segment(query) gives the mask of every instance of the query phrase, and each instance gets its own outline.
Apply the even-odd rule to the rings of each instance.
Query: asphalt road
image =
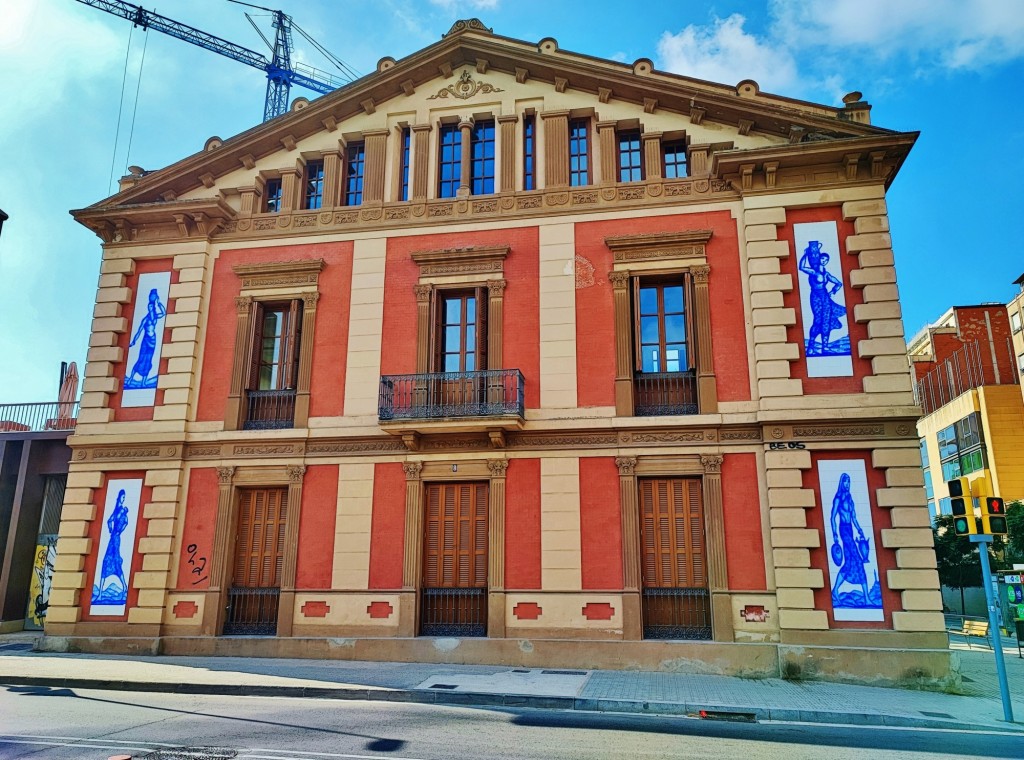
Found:
[[[745,724],[682,718],[553,711],[455,707],[398,703],[332,701],[268,697],[218,697],[0,686],[0,758],[101,759],[124,753],[139,758],[160,749],[216,747],[230,751],[194,756],[208,758],[331,760],[337,758],[391,758],[395,760],[437,760],[477,758],[495,760],[594,758],[674,758],[813,759],[980,757],[1024,759],[1024,737],[1001,734],[795,724]]]

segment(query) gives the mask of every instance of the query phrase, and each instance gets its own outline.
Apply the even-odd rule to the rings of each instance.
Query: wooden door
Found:
[[[425,533],[421,632],[427,635],[486,635],[488,545],[488,483],[433,483],[426,486]]]
[[[232,583],[228,591],[228,608],[223,633],[229,635],[272,635],[276,634],[288,506],[288,492],[286,488],[241,490],[235,544]]]
[[[711,631],[701,483],[699,479],[677,478],[660,478],[639,480],[641,524],[641,562],[644,608],[643,612],[645,637],[658,638],[710,638]]]

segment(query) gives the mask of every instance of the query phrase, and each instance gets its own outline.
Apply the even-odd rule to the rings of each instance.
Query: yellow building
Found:
[[[908,352],[916,379],[915,390],[925,413],[918,423],[927,496],[933,516],[951,512],[945,482],[963,475],[974,481],[987,469],[991,474],[993,491],[1008,501],[1024,498],[1024,408],[1016,360],[1022,353],[1019,316],[1014,320],[1013,304],[1019,315],[1021,297],[1006,310],[1000,303],[953,307],[910,341]]]
[[[1024,273],[1013,282],[1020,288],[1017,294],[1007,305],[1011,329],[1011,338],[1018,376],[1024,375]],[[1024,386],[1021,386],[1023,394]]]

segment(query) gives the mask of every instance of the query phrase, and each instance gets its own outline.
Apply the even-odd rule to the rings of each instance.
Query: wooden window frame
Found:
[[[240,295],[236,297],[236,331],[233,355],[231,380],[224,420],[224,430],[238,430],[242,427],[246,410],[245,395],[252,378],[257,321],[264,305],[301,301],[302,325],[301,333],[297,342],[298,360],[295,364],[294,387],[296,391],[294,421],[294,428],[305,428],[308,424],[310,387],[317,306],[319,298],[318,277],[324,266],[323,259],[282,262],[235,266],[233,271],[242,281]]]
[[[469,190],[471,195],[489,195],[495,193],[497,185],[497,171],[499,156],[497,151],[498,145],[498,123],[494,118],[476,120],[472,127],[470,141],[470,153],[468,160],[470,169]],[[479,159],[475,157],[475,150],[478,145],[484,145],[484,155]],[[484,170],[489,161],[491,168],[490,175]],[[476,185],[479,181],[482,186],[481,192],[476,192]],[[486,137],[486,129],[490,129],[490,138]],[[490,180],[490,189],[486,190],[486,183]],[[490,148],[490,157],[486,153],[488,144]]]
[[[594,184],[593,147],[593,120],[589,117],[569,117],[567,127],[568,142],[566,147],[568,154],[567,158],[568,164],[568,187],[585,187]],[[586,131],[584,139],[585,151],[573,153],[573,142],[580,139],[573,136],[573,130],[579,126],[583,126]],[[573,171],[572,162],[574,156],[583,157],[586,162],[586,169]],[[586,182],[574,182],[574,175],[580,175],[585,173]]]
[[[362,205],[365,195],[367,177],[366,173],[367,147],[365,141],[351,142],[345,147],[345,164],[342,194],[343,206],[355,206]],[[353,180],[357,183],[358,189],[352,189]]]
[[[537,146],[537,118],[535,114],[525,114],[523,122],[523,191],[529,191],[537,189],[537,159],[538,155]]]
[[[634,278],[654,276],[688,276],[691,282],[688,326],[696,371],[699,414],[718,413],[718,399],[713,357],[709,279],[711,269],[707,264],[706,244],[713,234],[709,229],[673,233],[661,233],[607,237],[604,242],[613,252],[613,269],[608,275],[613,291],[616,357],[615,400],[617,416],[634,416],[634,380],[638,352],[634,348],[636,338],[632,291]]]
[[[688,270],[678,274],[660,274],[650,275],[636,274],[631,277],[632,289],[632,309],[634,361],[634,368],[637,373],[643,373],[643,346],[647,344],[642,341],[641,319],[645,316],[657,316],[659,324],[659,357],[667,357],[667,330],[665,319],[669,315],[664,304],[664,287],[677,285],[683,288],[683,312],[685,336],[683,342],[687,367],[679,370],[657,369],[652,371],[658,373],[678,372],[685,373],[695,368],[695,353],[692,332],[693,302],[691,276]],[[641,295],[640,291],[646,287],[655,287],[659,290],[657,313],[653,315],[642,313]],[[661,363],[667,363],[667,358]]]
[[[638,129],[618,131],[615,136],[616,174],[615,181],[620,184],[645,181],[646,177],[644,154],[644,144],[642,131]],[[624,155],[633,155],[635,152],[636,165],[623,166]],[[631,172],[638,171],[640,177],[627,179],[623,179],[622,174],[624,169]],[[636,142],[636,148],[623,149],[623,143],[627,140]]]
[[[317,210],[323,207],[325,196],[326,172],[325,161],[321,159],[307,161],[303,170],[302,205],[302,210]],[[319,171],[319,177],[311,180],[311,171],[316,167]],[[312,205],[315,199],[317,205]],[[315,188],[311,191],[315,182]]]
[[[457,196],[461,182],[462,168],[466,158],[463,154],[462,137],[462,131],[458,123],[446,123],[440,125],[438,133],[437,170],[436,196],[438,199],[453,198]],[[446,136],[453,136],[451,147],[458,157],[446,162],[443,157]],[[455,176],[447,180],[442,178],[442,167],[447,165],[451,166]],[[451,194],[444,194],[441,189],[451,185]]]
[[[272,177],[265,180],[263,200],[260,210],[264,213],[276,214],[280,213],[284,197],[284,182],[282,177]],[[271,187],[276,184],[277,191],[276,198],[272,198]],[[271,203],[276,201],[275,207],[271,209]]]
[[[660,148],[660,157],[663,177],[670,180],[684,178],[689,175],[689,163],[687,153],[687,146],[685,138],[678,138],[680,139],[666,140],[662,141]],[[669,164],[667,160],[667,153],[670,148],[678,148],[682,154],[682,159],[681,166],[685,169],[683,174],[678,174],[674,177],[668,177],[668,170]],[[672,164],[677,167],[681,164],[677,161]]]
[[[461,373],[491,369],[487,364],[488,354],[488,288],[486,284],[479,284],[474,286],[453,285],[449,287],[438,287],[433,290],[432,312],[433,316],[432,344],[430,352],[433,358],[431,371]],[[445,352],[446,344],[445,339],[446,327],[457,326],[447,321],[445,303],[450,299],[459,298],[464,305],[468,296],[475,299],[476,320],[472,323],[475,330],[475,347],[472,352],[474,358],[472,370],[466,368],[467,360],[470,352],[466,347],[469,323],[465,305],[460,310],[460,351],[459,370],[446,370],[446,357],[450,352]]]

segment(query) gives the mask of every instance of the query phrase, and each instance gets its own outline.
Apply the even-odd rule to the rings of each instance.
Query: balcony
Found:
[[[693,415],[699,413],[697,380],[694,372],[647,373],[639,374],[634,378],[634,415],[639,416],[682,415]]]
[[[79,401],[69,402],[56,401],[52,402],[9,404],[0,404],[0,433],[60,431],[71,431],[75,429],[79,406]]]
[[[252,390],[246,391],[246,414],[243,430],[256,430],[289,429],[294,428],[296,389],[284,389],[282,390]]]
[[[476,429],[490,427],[520,427],[524,416],[524,377],[517,368],[455,373],[433,373],[381,376],[379,393],[379,419],[384,425],[416,429],[417,425],[408,425],[411,421],[446,423],[430,426],[448,429]],[[484,425],[464,425],[468,421],[484,421]]]

